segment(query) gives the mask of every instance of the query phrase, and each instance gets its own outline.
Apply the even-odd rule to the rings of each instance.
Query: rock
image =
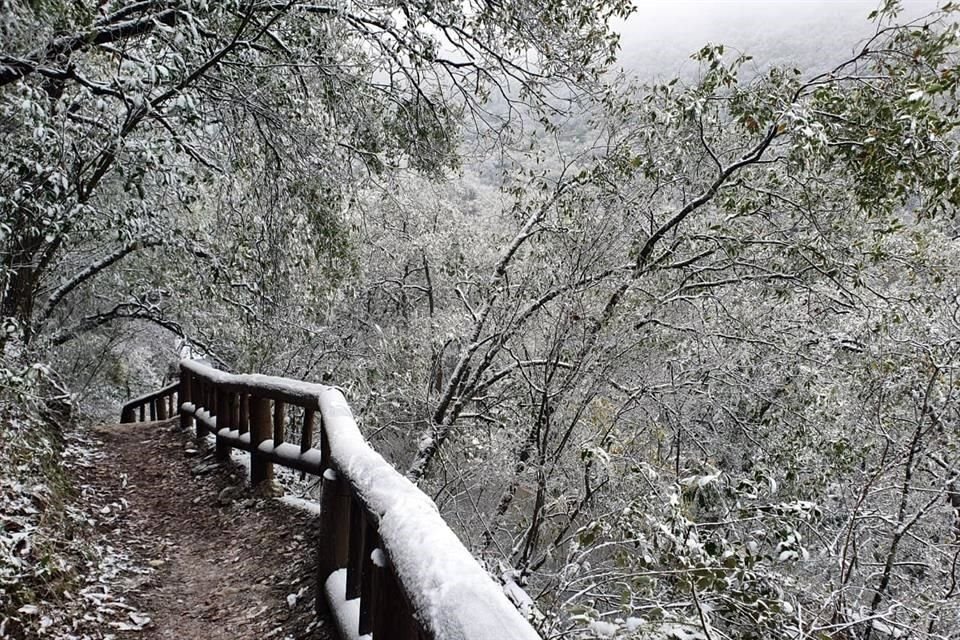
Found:
[[[266,480],[257,485],[253,493],[259,497],[279,497],[284,495],[284,488],[275,480]]]
[[[217,468],[218,464],[214,462],[201,462],[194,466],[191,470],[191,474],[195,476],[204,475]]]
[[[217,498],[218,503],[222,506],[227,506],[234,502],[239,497],[241,493],[240,487],[234,486],[227,486],[220,491]]]
[[[131,620],[137,627],[141,628],[146,626],[151,623],[151,619],[149,616],[139,613],[135,612],[131,612],[129,616]]]

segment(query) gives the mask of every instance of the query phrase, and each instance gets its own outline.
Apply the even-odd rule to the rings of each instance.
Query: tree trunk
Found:
[[[14,318],[21,328],[24,341],[29,341],[32,333],[32,315],[36,294],[38,273],[33,266],[33,259],[36,251],[30,251],[29,247],[25,249],[14,249],[6,258],[4,266],[8,274],[8,279],[0,303],[0,317],[7,318]]]

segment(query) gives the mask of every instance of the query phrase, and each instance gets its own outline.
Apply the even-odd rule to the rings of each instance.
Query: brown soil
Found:
[[[201,449],[172,422],[127,424],[98,427],[94,432],[105,452],[103,463],[84,471],[83,481],[118,500],[127,500],[126,516],[110,524],[110,541],[153,570],[125,595],[152,619],[148,626],[128,636],[150,640],[171,639],[239,640],[259,638],[332,640],[336,637],[330,622],[314,616],[315,517],[268,497],[257,496],[248,488],[244,468],[230,464],[216,465],[210,452]]]

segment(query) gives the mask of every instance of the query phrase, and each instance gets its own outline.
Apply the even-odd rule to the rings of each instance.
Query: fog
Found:
[[[775,64],[798,66],[811,70],[821,70],[832,66],[853,51],[857,44],[872,35],[876,27],[867,17],[879,2],[869,0],[636,0],[637,11],[626,21],[618,23],[615,28],[621,35],[621,52],[618,60],[623,67],[645,79],[685,76],[696,71],[696,65],[688,57],[707,42],[720,43],[753,56],[752,68],[758,71]],[[904,1],[904,16],[915,18],[927,13],[938,4],[932,0]]]

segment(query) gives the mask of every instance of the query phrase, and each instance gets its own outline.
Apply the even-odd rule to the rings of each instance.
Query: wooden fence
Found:
[[[397,640],[538,640],[539,636],[443,521],[433,502],[372,449],[363,438],[341,393],[332,387],[261,375],[230,375],[195,361],[185,360],[180,363],[180,382],[125,404],[121,422],[145,420],[148,406],[152,420],[172,416],[177,405],[182,426],[189,429],[195,422],[198,438],[215,435],[217,458],[228,459],[232,447],[249,452],[252,485],[272,478],[274,464],[322,477],[318,549],[318,609],[331,611],[347,639],[372,634],[373,638]]]
[[[180,385],[178,381],[155,392],[141,396],[130,401],[123,406],[121,413],[121,423],[136,422],[136,415],[139,411],[139,421],[147,421],[147,411],[149,411],[149,421],[164,420],[175,415],[178,409],[177,397]]]

